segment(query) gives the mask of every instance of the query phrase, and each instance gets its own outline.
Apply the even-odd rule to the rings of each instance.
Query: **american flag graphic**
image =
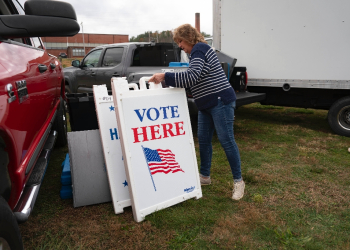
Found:
[[[175,159],[175,154],[173,154],[171,150],[167,149],[164,150],[160,149],[151,150],[150,148],[142,147],[144,152],[147,163],[148,164],[151,175],[153,175],[157,173],[163,173],[167,174],[169,173],[184,172],[178,163]]]

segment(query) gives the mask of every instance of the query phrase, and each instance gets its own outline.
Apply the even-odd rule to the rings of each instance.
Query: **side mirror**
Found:
[[[25,15],[0,15],[0,31],[1,37],[6,38],[38,37],[73,36],[79,32],[80,27],[76,20],[77,20],[74,8],[68,3],[59,1],[39,0],[29,0],[25,2],[24,8],[25,10]]]
[[[73,60],[72,62],[72,66],[75,67],[80,67],[80,61],[78,60]]]

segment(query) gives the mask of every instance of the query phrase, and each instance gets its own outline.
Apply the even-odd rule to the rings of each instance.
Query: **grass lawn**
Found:
[[[80,61],[84,58],[61,58],[62,67],[64,68],[72,66],[71,64],[73,60],[80,60]]]
[[[111,203],[83,207],[74,209],[72,200],[61,200],[59,196],[61,164],[68,151],[67,147],[54,149],[33,213],[28,221],[20,226],[24,243],[26,249],[350,249],[350,154],[347,150],[350,146],[350,138],[335,135],[330,129],[326,120],[327,112],[320,110],[289,108],[252,104],[238,108],[236,112],[235,135],[241,156],[243,177],[246,183],[245,197],[239,201],[230,200],[233,182],[228,162],[217,138],[213,140],[212,185],[202,187],[203,198],[196,200],[189,200],[174,206],[147,216],[145,221],[138,223],[134,222],[131,207],[125,209],[123,214],[115,215]],[[199,162],[197,137],[195,133],[197,157]],[[192,124],[194,133],[197,129],[196,124]]]

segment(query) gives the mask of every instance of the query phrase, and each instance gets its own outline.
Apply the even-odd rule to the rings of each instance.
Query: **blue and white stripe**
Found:
[[[183,72],[167,72],[165,75],[165,81],[167,85],[180,88],[190,88],[199,110],[212,107],[217,105],[217,100],[219,96],[226,104],[235,100],[237,100],[233,89],[228,81],[214,50],[208,45],[204,43],[196,43],[191,52],[191,57],[188,70]]]

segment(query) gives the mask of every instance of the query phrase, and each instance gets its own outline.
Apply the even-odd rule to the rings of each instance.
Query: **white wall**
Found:
[[[222,0],[221,17],[221,47],[222,51],[238,59],[236,66],[247,66],[249,78],[294,79],[333,80],[350,80],[350,0],[243,0]]]

